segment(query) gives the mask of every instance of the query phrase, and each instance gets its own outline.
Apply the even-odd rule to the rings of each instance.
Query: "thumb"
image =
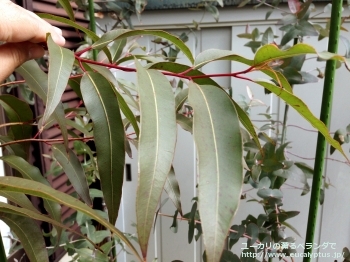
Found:
[[[22,42],[20,43],[7,43],[0,46],[0,83],[4,80],[20,65],[28,60],[38,58],[43,56],[45,51],[42,47],[36,44],[28,42]]]

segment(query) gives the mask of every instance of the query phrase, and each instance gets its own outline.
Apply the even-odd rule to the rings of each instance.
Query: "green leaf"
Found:
[[[243,153],[242,142],[239,121],[235,107],[231,99],[225,91],[219,88],[212,86],[200,86],[190,81],[189,88],[189,102],[194,110],[194,119],[193,128],[194,138],[198,154],[198,161],[199,183],[198,188],[199,208],[202,224],[207,260],[211,262],[219,261],[224,247],[227,233],[230,227],[230,223],[238,206],[240,199],[243,180],[243,168],[242,161]]]
[[[99,38],[95,33],[88,29],[70,20],[63,17],[61,17],[49,14],[41,13],[37,13],[38,16],[44,19],[47,19],[57,21],[64,24],[71,26],[79,30],[80,30],[90,37],[93,41],[98,41],[99,39]],[[111,55],[108,49],[109,48],[103,48],[103,50],[110,62],[111,61],[112,61]]]
[[[177,233],[178,229],[178,224],[177,220],[178,220],[177,216],[178,214],[178,210],[176,210],[173,217],[173,221],[171,227],[170,225],[170,229],[174,232],[172,233]]]
[[[165,182],[172,164],[175,148],[176,136],[175,101],[171,86],[167,78],[162,74],[155,70],[145,70],[137,60],[135,60],[136,65],[139,90],[140,112],[141,116],[140,127],[139,152],[138,156],[139,170],[139,180],[136,201],[137,229],[139,242],[144,259],[147,254],[147,249],[149,237],[151,231],[155,213],[163,188]]]
[[[127,43],[127,39],[125,38],[123,39],[122,39],[115,41],[109,49],[111,53],[112,61],[114,63],[121,57],[123,50]]]
[[[30,60],[20,66],[16,70],[25,80],[31,90],[38,95],[45,104],[47,100],[48,86],[48,76],[40,68],[38,64],[34,60]],[[68,134],[67,129],[64,118],[65,117],[62,103],[60,101],[58,105],[55,109],[53,113],[53,117],[59,125],[66,147],[68,148]]]
[[[281,224],[289,228],[290,229],[300,237],[302,237],[295,227],[294,227],[290,224],[284,221],[282,222],[281,223]]]
[[[43,124],[45,124],[61,100],[62,95],[67,85],[69,77],[71,73],[73,64],[75,59],[73,52],[67,49],[63,48],[59,46],[53,41],[51,36],[49,34],[47,41],[49,53],[49,65],[50,67],[48,75],[48,88],[46,104],[46,109],[42,120]]]
[[[27,139],[31,137],[32,127],[30,124],[33,120],[33,115],[31,110],[28,104],[19,99],[14,96],[5,94],[0,96],[0,105],[4,110],[10,122],[14,123],[17,122],[25,123],[20,125],[13,125],[10,129],[13,135],[15,140]]]
[[[240,261],[239,257],[235,254],[234,255],[231,251],[227,250],[224,250],[221,258],[220,262],[240,262]]]
[[[217,6],[211,5],[207,5],[205,6],[206,10],[207,11],[213,16],[216,21],[217,23],[219,19],[219,10],[215,7]]]
[[[0,213],[0,219],[6,223],[15,233],[21,242],[26,254],[31,262],[47,262],[49,261],[44,239],[41,230],[39,226],[36,222],[29,218],[8,213],[6,213],[1,210]]]
[[[63,23],[67,25],[71,26],[83,32],[89,36],[93,41],[97,41],[99,38],[95,33],[84,27],[79,25],[79,24],[63,17],[61,17],[49,14],[43,13],[37,13],[37,14],[40,18],[52,20]]]
[[[266,45],[262,47],[256,52],[253,65],[257,66],[274,60],[282,59],[299,55],[306,54],[317,54],[316,50],[312,46],[305,44],[302,43],[295,45],[289,49],[285,50],[280,50],[276,45],[272,44]]]
[[[17,71],[26,81],[26,82],[31,90],[39,96],[44,102],[45,103],[46,102],[47,90],[47,85],[48,79],[46,74],[41,70],[39,66],[35,60],[29,60],[16,69],[16,73]]]
[[[212,49],[208,49],[200,53],[195,59],[193,69],[198,69],[202,67],[208,63],[219,60],[227,60],[240,62],[249,65],[253,64],[253,61],[245,58],[237,54],[236,52],[227,50]]]
[[[323,205],[325,196],[325,192],[321,187],[320,192],[319,201],[320,205]]]
[[[257,225],[253,223],[251,223],[247,226],[246,233],[246,234],[251,237],[247,241],[247,245],[252,247],[258,238],[259,233],[259,229]]]
[[[264,45],[269,44],[274,42],[274,35],[273,31],[271,27],[269,27],[264,33],[262,39],[262,43],[261,41],[262,45]]]
[[[341,145],[345,142],[345,138],[347,133],[346,132],[345,130],[341,129],[337,130],[334,134],[333,139],[339,143]],[[330,148],[330,154],[332,155],[335,151],[336,150],[332,145]]]
[[[182,211],[180,195],[180,190],[178,182],[175,176],[175,172],[173,167],[172,166],[168,175],[164,186],[164,190],[166,191],[169,197],[182,217],[183,214]]]
[[[7,155],[9,156],[4,156],[0,158],[2,160],[11,167],[20,172],[23,178],[35,181],[43,184],[47,186],[50,186],[49,182],[44,178],[38,168],[30,164],[25,160],[21,157],[12,155]],[[56,221],[61,222],[61,206],[54,202],[43,199],[45,209],[52,218]],[[59,237],[61,233],[61,228],[56,228],[57,232]]]
[[[135,255],[140,262],[143,261],[134,247],[130,242],[126,236],[120,231],[102,217],[99,214],[96,210],[94,210],[75,198],[70,196],[66,194],[53,189],[40,183],[21,178],[13,177],[0,177],[0,188],[2,191],[19,192],[30,195],[41,197],[48,200],[60,203],[81,212],[97,221],[115,234],[129,247],[131,252]]]
[[[266,12],[265,16],[265,20],[269,20],[268,19],[271,15],[273,12],[273,10],[268,10],[270,11]]]
[[[311,4],[313,0],[308,0],[302,4],[300,8],[300,10],[297,15],[298,19],[300,19],[304,18],[304,16],[308,13],[310,5]]]
[[[194,236],[195,224],[195,220],[197,209],[197,201],[195,201],[192,206],[191,211],[188,218],[189,219],[188,223],[189,223],[188,238],[188,242],[190,245],[192,241]]]
[[[245,111],[233,100],[232,101],[234,106],[237,112],[239,119],[242,124],[246,129],[252,137],[254,141],[258,147],[261,152],[262,149],[259,138],[258,137],[255,131],[255,129],[249,117]]]
[[[32,211],[34,212],[38,212],[38,211],[34,206],[32,202],[30,201],[26,195],[22,193],[12,192],[8,192],[0,191],[0,196],[4,197],[9,201],[15,203],[15,204]]]
[[[283,196],[282,192],[280,190],[276,189],[272,189],[266,188],[267,189],[263,188],[265,189],[259,189],[257,193],[258,196],[265,199],[268,198],[272,198],[281,199]]]
[[[193,118],[190,118],[178,113],[176,115],[176,120],[177,124],[178,124],[186,131],[193,133]]]
[[[61,144],[55,144],[52,148],[53,155],[63,169],[68,178],[75,190],[78,194],[84,201],[84,202],[90,206],[92,206],[92,202],[89,194],[89,190],[85,172],[79,160],[70,148],[67,153],[66,147]]]
[[[98,169],[101,181],[101,185],[105,201],[108,211],[109,220],[113,225],[117,218],[122,193],[125,159],[125,146],[124,142],[125,134],[118,103],[118,99],[113,85],[99,73],[86,72],[81,81],[83,87],[82,92],[85,105],[93,123],[94,129],[94,139],[96,147]]]
[[[133,127],[136,135],[139,137],[139,129],[135,116],[129,107],[126,103],[122,95],[121,95],[115,89],[118,85],[119,87],[118,82],[114,76],[111,71],[104,67],[95,65],[90,65],[90,67],[98,72],[103,76],[116,87],[113,89],[115,90],[115,94],[117,95],[119,106],[123,113],[125,117],[129,120]]]
[[[70,0],[58,0],[59,4],[63,7],[66,13],[71,20],[75,22],[75,18],[73,10],[71,5],[69,1]]]
[[[26,158],[26,153],[21,145],[16,143],[17,144],[13,144],[5,146],[6,151],[7,149],[8,154],[15,155],[16,155],[24,159]],[[11,142],[13,141],[13,139],[7,136],[0,136],[0,142],[1,144]]]
[[[231,228],[231,230],[237,231],[235,232],[230,232],[230,236],[229,234],[230,239],[238,239],[245,233],[245,229],[244,226],[240,225],[233,225]]]
[[[185,89],[183,89],[176,95],[175,100],[175,111],[177,112],[182,109],[183,106],[186,101],[187,101],[188,97],[188,93],[189,89],[187,88]]]
[[[303,101],[299,98],[283,89],[280,88],[268,82],[262,81],[254,81],[274,93],[292,107],[302,116],[314,127],[320,132],[322,133],[325,138],[329,143],[331,145],[342,153],[346,159],[348,159],[343,150],[340,144],[331,137],[326,126],[316,117],[312,113]]]
[[[194,61],[192,54],[190,50],[184,42],[178,37],[161,30],[125,30],[125,32],[121,34],[120,35],[120,31],[114,30],[106,33],[102,36],[100,40],[96,41],[92,46],[92,48],[97,49],[102,49],[102,48],[107,46],[110,42],[122,39],[133,36],[147,35],[151,35],[161,37],[166,39],[171,42],[184,53],[185,56],[189,59],[192,64]]]
[[[243,7],[251,1],[252,0],[243,0],[243,2],[242,0],[238,6],[239,8],[242,7]]]

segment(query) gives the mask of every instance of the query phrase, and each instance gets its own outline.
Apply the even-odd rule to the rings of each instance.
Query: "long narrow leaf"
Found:
[[[74,22],[75,22],[75,18],[73,10],[69,0],[58,0],[59,3],[63,8],[70,19],[71,20]]]
[[[10,122],[20,122],[24,124],[19,125],[15,125],[11,126],[12,133],[15,140],[26,139],[31,137],[32,128],[31,123],[33,119],[33,115],[31,110],[28,104],[19,99],[14,96],[10,95],[0,95],[0,105],[4,110]],[[29,148],[29,143],[25,143],[23,146],[25,153]]]
[[[125,134],[117,97],[114,86],[105,78],[101,74],[89,72],[84,75],[81,81],[82,89],[82,94],[85,105],[94,125],[94,134],[97,156],[97,160],[103,194],[108,211],[109,220],[113,225],[117,219],[122,193],[123,177],[124,173],[125,157],[125,147],[124,140]]]
[[[180,190],[178,182],[175,176],[175,172],[173,167],[172,167],[167,177],[165,185],[164,184],[164,189],[180,214],[183,215],[182,211],[180,195]]]
[[[119,30],[113,30],[115,31],[110,31],[104,34],[100,39],[101,40],[96,41],[92,47],[96,49],[100,49],[106,46],[111,42],[113,41],[122,39],[133,36],[148,35],[156,36],[161,37],[168,40],[174,44],[177,48],[179,48],[190,61],[192,64],[194,61],[194,59],[190,50],[184,42],[179,38],[178,37],[161,30],[129,30],[121,34]]]
[[[347,159],[348,159],[342,148],[338,142],[331,137],[327,128],[323,122],[322,122],[316,117],[312,113],[307,106],[301,99],[290,93],[282,88],[278,87],[271,83],[261,80],[257,80],[254,82],[264,87],[274,93],[292,107],[302,116],[314,127],[321,133],[322,133],[325,138],[329,143],[331,145],[338,150],[339,150],[342,155]]]
[[[7,155],[9,156],[4,156],[0,158],[2,160],[6,163],[11,167],[19,172],[24,178],[39,182],[45,185],[50,186],[49,182],[43,177],[39,169],[36,167],[30,164],[25,160],[22,158],[18,156],[12,155]],[[54,202],[50,201],[44,199],[44,206],[49,215],[54,219],[59,222],[61,221],[61,206],[58,204]],[[59,237],[61,233],[61,228],[56,228],[58,233]]]
[[[135,116],[129,107],[126,103],[122,95],[118,93],[115,89],[116,96],[117,95],[120,108],[122,111],[125,117],[129,120],[133,127],[136,135],[139,136],[139,129]],[[98,72],[102,75],[110,82],[116,87],[118,86],[118,82],[110,70],[107,69],[107,68],[95,65],[90,65],[90,67]]]
[[[90,206],[92,206],[92,203],[89,192],[89,189],[86,176],[83,168],[79,160],[70,148],[67,152],[65,147],[61,144],[57,144],[52,147],[52,151],[54,156],[58,162],[62,167],[72,185],[78,194],[84,201],[84,202]]]
[[[193,132],[198,154],[198,161],[199,183],[198,189],[199,209],[202,225],[207,262],[219,262],[231,222],[240,200],[241,190],[243,182],[243,171],[242,158],[243,154],[242,141],[238,116],[231,99],[224,90],[211,86],[200,86],[192,82],[189,85],[189,102],[194,111],[194,115]]]
[[[94,210],[75,198],[63,193],[37,182],[21,178],[13,177],[0,177],[0,190],[14,192],[18,192],[39,197],[65,205],[75,210],[79,211],[92,218],[111,231],[115,234],[129,247],[131,252],[136,256],[139,261],[143,262],[135,248],[130,242],[127,237],[110,223],[101,216],[98,211]]]
[[[74,60],[74,56],[73,52],[69,50],[59,46],[53,41],[50,35],[49,35],[47,40],[49,53],[49,63],[50,67],[48,75],[48,88],[46,104],[46,109],[42,120],[44,125],[45,123],[54,111],[58,104],[60,103],[62,95],[67,85],[69,77],[71,73]]]
[[[26,217],[39,221],[41,221],[49,223],[53,225],[57,228],[64,229],[73,233],[76,235],[81,236],[79,237],[84,238],[93,245],[95,244],[88,238],[82,234],[67,226],[58,221],[54,220],[47,216],[42,214],[36,210],[35,211],[25,208],[19,207],[4,203],[0,202],[0,208],[1,212],[6,213],[14,214],[19,216]],[[7,194],[18,194],[20,193],[14,192],[6,191]],[[0,191],[2,195],[6,192]]]
[[[261,146],[260,141],[257,134],[256,135],[255,129],[249,117],[241,107],[233,100],[232,101],[234,106],[237,112],[239,119],[242,124],[246,129],[252,137],[258,147],[260,151],[262,151],[262,147]]]
[[[175,101],[171,86],[168,79],[158,71],[152,70],[145,70],[136,59],[137,76],[139,89],[140,110],[141,118],[138,160],[139,166],[139,177],[136,201],[137,229],[139,242],[143,257],[146,258],[149,238],[158,204],[167,176],[170,170],[175,148],[176,136]]]
[[[248,65],[252,65],[253,61],[245,58],[237,54],[236,52],[227,50],[212,49],[208,49],[199,54],[196,58],[194,64],[194,69],[199,69],[208,63],[219,60],[227,60],[240,62]]]
[[[8,154],[12,155],[16,155],[24,159],[26,158],[26,153],[23,148],[20,144],[12,144],[5,146],[6,151],[7,149]],[[14,140],[8,136],[0,136],[0,142],[1,144],[11,142]]]
[[[72,26],[72,27],[82,31],[83,32],[91,38],[94,42],[98,40],[99,40],[99,38],[95,33],[88,29],[78,24],[77,23],[63,17],[61,17],[49,14],[41,13],[37,13],[38,16],[42,18],[52,20],[57,21],[64,24]],[[109,48],[103,48],[103,50],[110,62],[112,61],[111,55],[108,49]]]
[[[26,254],[31,262],[47,262],[49,261],[44,239],[40,228],[38,224],[34,221],[28,217],[20,216],[14,214],[6,213],[0,210],[0,219],[6,223],[15,233],[21,242]]]
[[[75,22],[72,21],[63,17],[61,17],[49,14],[43,13],[37,13],[38,16],[44,19],[47,19],[57,21],[73,27],[83,32],[89,36],[93,41],[97,41],[99,38],[95,33],[88,29],[82,26],[81,26]]]
[[[30,60],[20,66],[16,70],[25,80],[31,90],[38,95],[43,102],[46,103],[48,90],[48,76],[40,68],[38,64],[34,60]],[[60,101],[53,113],[54,118],[59,125],[64,142],[68,149],[68,134],[67,129],[64,118],[65,117],[64,112],[63,106]]]
[[[30,201],[26,195],[22,193],[12,192],[6,192],[0,191],[0,196],[4,197],[9,201],[29,210],[34,212],[38,212],[38,211],[34,206],[32,202]]]

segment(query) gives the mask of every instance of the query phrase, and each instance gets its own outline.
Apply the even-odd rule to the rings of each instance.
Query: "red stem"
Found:
[[[91,50],[93,48],[90,46],[86,48],[77,52],[75,52],[75,56],[79,56],[86,52]]]
[[[252,82],[253,80],[250,79],[239,75],[244,74],[250,72],[254,70],[254,66],[251,66],[245,70],[238,72],[234,73],[216,74],[199,75],[195,76],[187,76],[182,74],[189,72],[189,70],[187,70],[181,73],[175,73],[166,71],[162,71],[164,75],[176,77],[190,79],[188,80],[199,78],[223,77],[234,77]],[[127,72],[136,72],[136,69],[112,64],[99,62],[86,59],[82,58],[76,56],[76,58],[79,62],[80,63],[85,62],[85,63],[98,65],[110,68],[121,70]]]

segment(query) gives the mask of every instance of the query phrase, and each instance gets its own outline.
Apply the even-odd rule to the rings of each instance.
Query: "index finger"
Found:
[[[22,8],[8,0],[0,0],[0,8],[3,12],[0,18],[0,41],[9,42],[22,42],[27,41],[35,43],[46,42],[46,33],[51,33],[53,39],[57,44],[61,45],[65,45],[65,40],[62,35],[62,31],[58,28],[53,26],[33,13],[23,8]]]

